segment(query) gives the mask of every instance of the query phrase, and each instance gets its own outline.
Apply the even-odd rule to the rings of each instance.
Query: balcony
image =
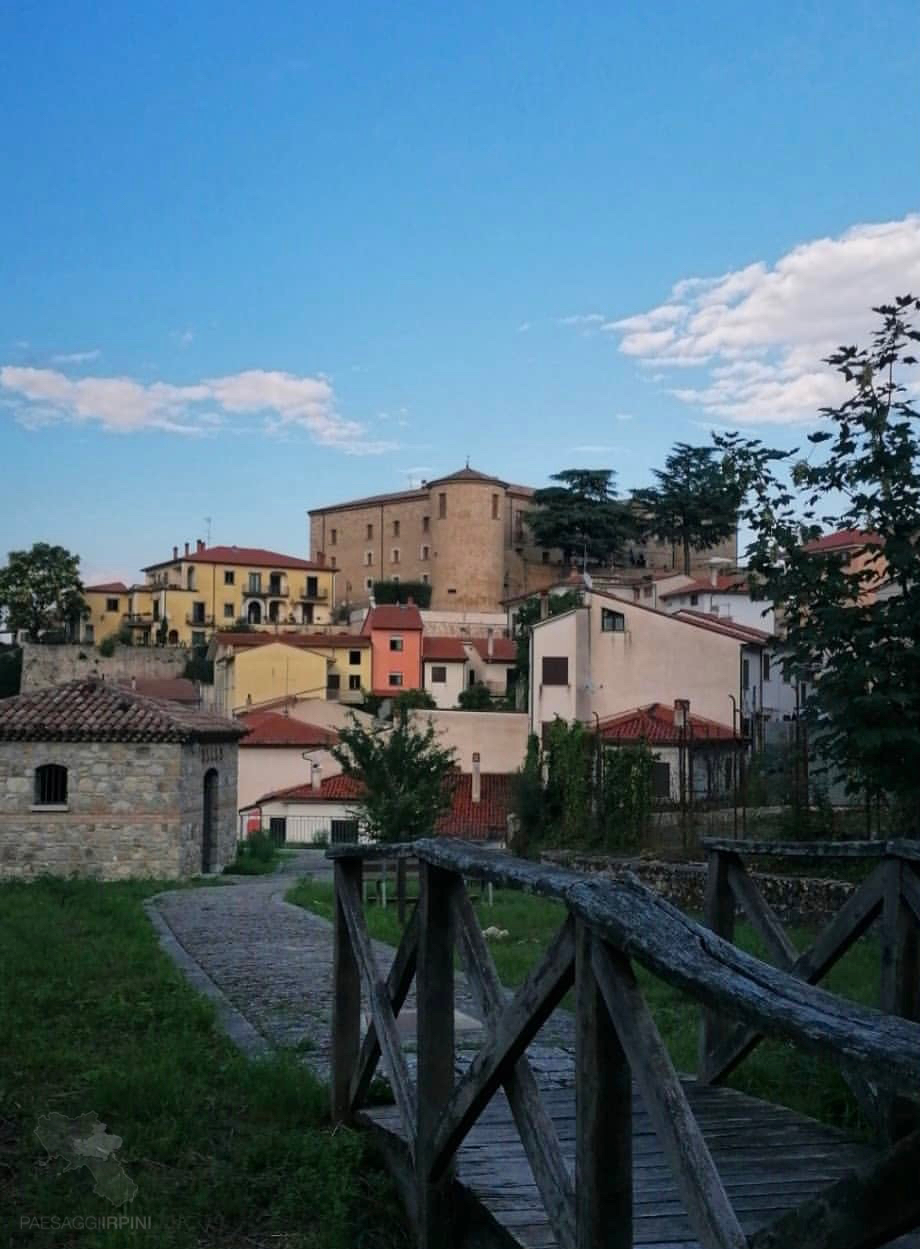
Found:
[[[287,598],[290,594],[287,580],[278,581],[270,581],[267,586],[263,584],[258,587],[248,584],[242,588],[242,594],[244,598]]]
[[[298,601],[308,603],[320,603],[328,601],[329,595],[328,589],[316,586],[312,588],[307,582],[297,594]]]
[[[123,622],[130,628],[149,628],[158,623],[154,618],[152,613],[128,613],[123,616]]]
[[[198,615],[192,612],[188,612],[185,619],[187,625],[199,628],[214,626],[214,615]]]

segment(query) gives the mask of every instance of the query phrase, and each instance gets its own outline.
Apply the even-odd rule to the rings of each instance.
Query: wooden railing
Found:
[[[731,942],[734,937],[736,913],[739,907],[762,940],[772,963],[791,976],[811,985],[818,984],[870,927],[877,925],[880,960],[879,1008],[886,1013],[913,1020],[920,1019],[920,963],[918,959],[920,928],[920,843],[906,840],[886,841],[777,843],[712,839],[703,841],[708,861],[704,921],[710,929]],[[814,859],[825,865],[820,875],[833,875],[833,861],[861,861],[875,865],[806,951],[799,953],[743,861],[749,856],[791,862]],[[715,1012],[704,1012],[701,1034],[699,1080],[708,1083],[722,1082],[753,1050],[764,1036],[756,1027],[731,1022]],[[900,1100],[856,1071],[843,1072],[867,1120],[884,1139],[895,1139],[919,1124],[915,1106]]]
[[[636,1083],[699,1242],[708,1249],[793,1249],[832,1244],[839,1249],[869,1249],[920,1223],[920,1131],[899,1142],[891,1152],[749,1238],[745,1236],[633,971],[637,963],[705,1006],[761,1035],[781,1037],[822,1055],[874,1086],[920,1100],[920,1025],[844,1001],[751,957],[634,881],[606,881],[449,841],[425,840],[404,846],[333,848],[336,882],[332,1105],[335,1120],[348,1122],[365,1103],[378,1062],[382,1060],[399,1112],[412,1170],[410,1200],[422,1249],[442,1249],[456,1242],[454,1167],[457,1150],[498,1089],[504,1088],[550,1227],[562,1249],[633,1249],[632,1083]],[[556,899],[565,906],[565,918],[544,956],[509,1001],[500,982],[463,882],[467,877]],[[525,1050],[570,987],[575,986],[575,1074],[576,1142],[573,1181]],[[415,855],[420,863],[419,900],[385,980],[379,973],[362,911],[362,859]],[[487,1037],[464,1075],[455,1077],[454,948],[459,949]],[[417,1012],[417,1078],[412,1081],[395,1022],[415,977]],[[372,1019],[361,1036],[361,984]]]

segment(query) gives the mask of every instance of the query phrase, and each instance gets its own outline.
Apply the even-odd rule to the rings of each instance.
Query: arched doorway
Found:
[[[218,771],[212,767],[205,773],[203,785],[202,842],[201,872],[208,873],[212,870],[213,851],[217,828],[218,808]]]
[[[179,635],[177,630],[173,629],[169,631],[168,638],[168,645],[178,645],[179,639]]]
[[[249,603],[247,614],[247,619],[249,624],[260,624],[262,620],[261,604],[257,601]]]

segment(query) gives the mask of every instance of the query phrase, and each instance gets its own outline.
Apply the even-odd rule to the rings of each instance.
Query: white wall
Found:
[[[373,717],[364,712],[336,701],[328,701],[320,699],[299,699],[286,705],[285,709],[291,717],[305,723],[335,730],[345,727],[350,723],[350,717],[354,715],[363,726],[368,727],[373,723]]]
[[[425,610],[420,613],[422,618],[424,633],[430,636],[454,636],[487,637],[489,630],[493,630],[496,636],[503,636],[507,625],[506,612],[482,612],[468,611],[458,612]]]
[[[355,818],[355,805],[350,803],[326,801],[308,802],[277,802],[264,804],[261,808],[263,831],[268,831],[270,817],[284,817],[287,823],[286,835],[288,843],[309,844],[316,840],[330,840],[332,820],[350,820]]]
[[[264,795],[282,789],[311,782],[311,763],[302,757],[307,748],[300,746],[284,746],[262,747],[240,747],[239,756],[238,807],[242,808],[255,802]],[[310,759],[320,762],[322,778],[339,774],[342,768],[328,750],[309,750]]]
[[[528,716],[522,712],[415,711],[410,714],[413,723],[422,724],[427,720],[433,724],[442,745],[456,749],[458,765],[463,772],[472,772],[472,753],[479,752],[482,772],[501,773],[512,773],[520,768],[525,759],[528,731]]]
[[[432,695],[439,709],[456,709],[460,692],[466,687],[467,662],[451,661],[425,660],[423,666],[423,688]],[[446,681],[436,683],[432,681],[431,671],[433,667],[441,667],[445,669]]]
[[[676,594],[660,601],[661,609],[671,614],[681,610],[693,610],[728,618],[739,624],[771,633],[775,631],[775,616],[772,606],[763,600],[753,601],[748,594],[740,593],[728,593],[715,590],[699,590],[692,593]]]

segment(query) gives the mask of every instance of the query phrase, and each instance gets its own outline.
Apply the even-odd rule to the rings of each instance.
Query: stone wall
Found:
[[[169,678],[181,676],[188,656],[187,652],[182,648],[134,647],[117,646],[114,655],[104,658],[92,644],[39,645],[24,642],[21,692],[27,692],[94,675],[106,679],[127,678]]]
[[[552,850],[541,855],[543,861],[575,870],[617,878],[630,871],[643,883],[684,912],[703,913],[707,869],[704,863],[678,863],[640,859],[618,859],[607,856]],[[823,923],[839,911],[856,887],[852,883],[827,879],[787,876],[751,872],[749,872],[763,896],[784,923],[801,924]]]
[[[0,878],[30,879],[39,875],[82,876],[111,880],[135,877],[175,878],[200,872],[204,772],[213,765],[218,771],[218,816],[212,869],[218,870],[235,856],[237,743],[214,745],[156,743],[0,742]],[[34,806],[34,771],[45,763],[68,768],[67,802],[58,808]],[[221,751],[222,757],[212,762],[201,751]]]

